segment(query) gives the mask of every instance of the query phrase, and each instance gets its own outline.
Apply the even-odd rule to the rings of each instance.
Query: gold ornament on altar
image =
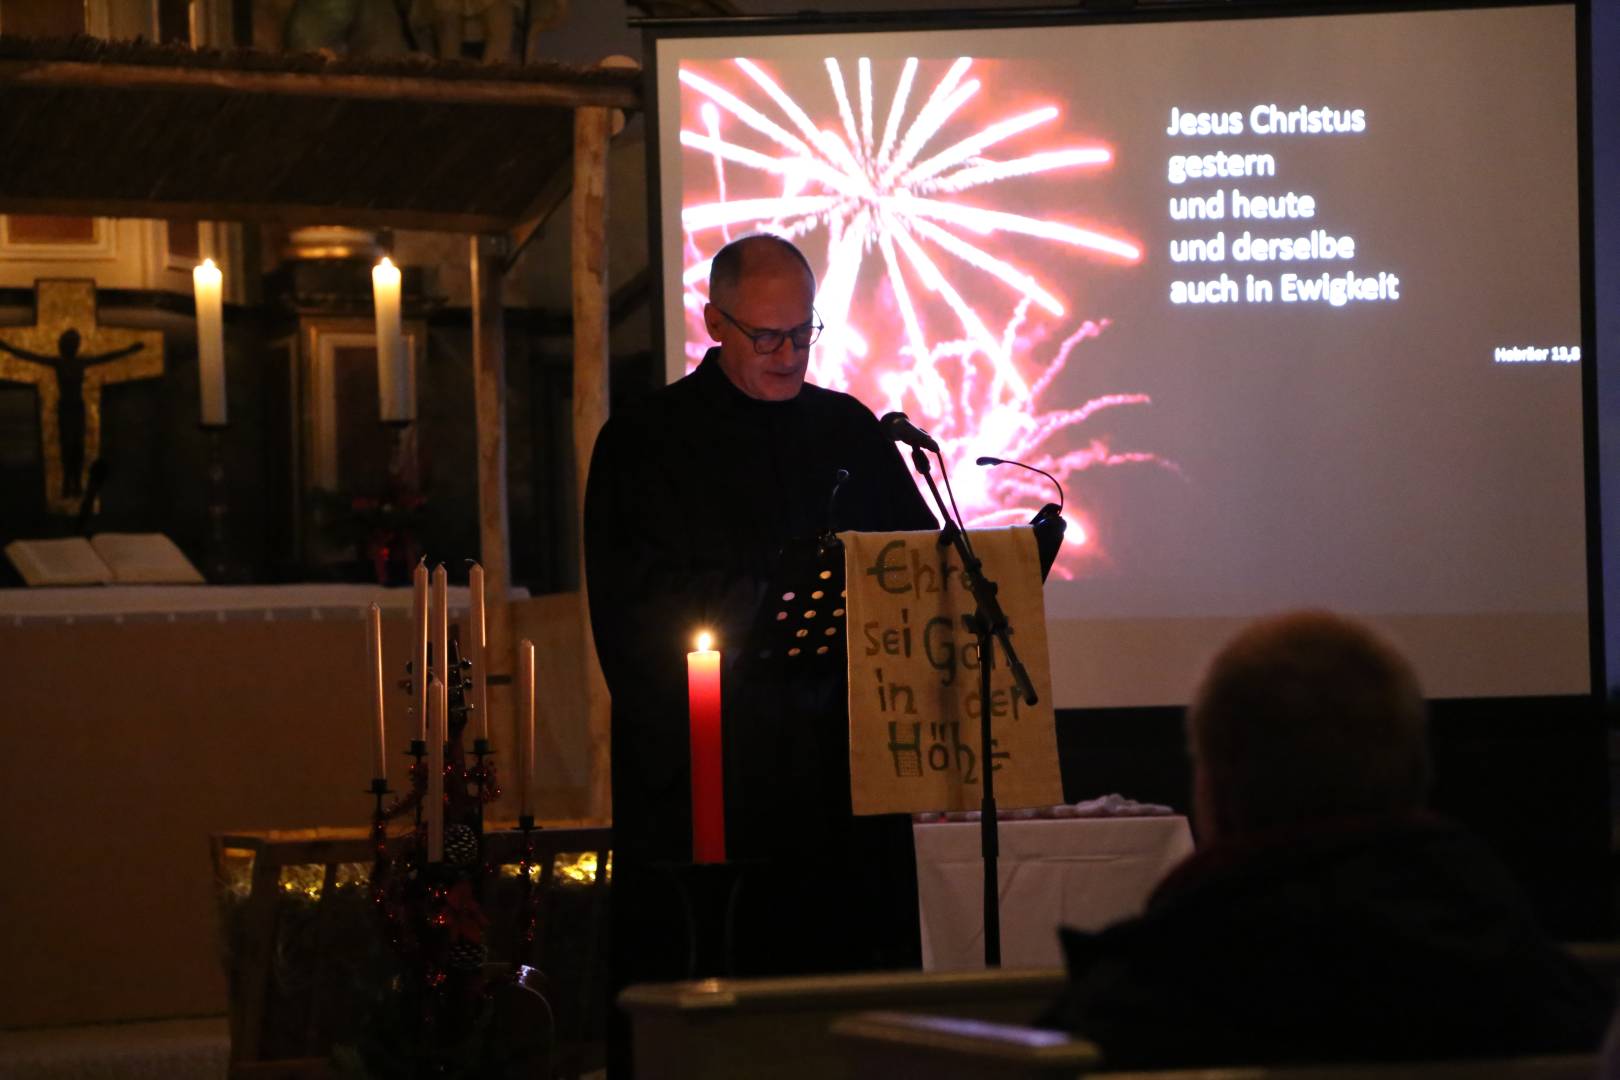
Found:
[[[96,293],[94,280],[36,280],[36,318],[33,326],[0,327],[0,381],[33,385],[37,390],[47,510],[69,515],[79,511],[90,466],[99,457],[101,441],[101,391],[106,385],[159,376],[163,371],[163,335],[160,331],[98,326],[96,315]]]

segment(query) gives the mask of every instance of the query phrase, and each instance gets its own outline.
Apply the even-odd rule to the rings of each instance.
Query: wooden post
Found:
[[[608,145],[611,133],[612,109],[589,105],[575,110],[571,235],[574,382],[573,387],[573,427],[580,510],[583,502],[591,451],[609,410],[609,309],[606,220]],[[610,708],[607,690],[596,655],[586,600],[581,513],[580,521],[580,616],[589,755],[587,816],[595,822],[611,818]]]
[[[509,777],[517,766],[518,741],[511,681],[515,668],[512,633],[509,522],[506,478],[506,392],[504,320],[502,289],[505,273],[504,242],[501,238],[473,236],[470,243],[475,410],[480,539],[480,560],[485,572],[488,694],[491,739]]]

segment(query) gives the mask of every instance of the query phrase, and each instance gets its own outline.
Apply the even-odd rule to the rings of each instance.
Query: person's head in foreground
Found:
[[[1611,1008],[1611,994],[1544,937],[1516,884],[1477,838],[1423,810],[1428,778],[1424,702],[1410,665],[1374,632],[1348,619],[1319,611],[1263,619],[1243,630],[1217,654],[1196,693],[1188,719],[1200,844],[1153,892],[1142,915],[1096,932],[1062,931],[1071,984],[1046,1020],[1096,1041],[1114,1068],[1364,1060],[1482,1059],[1532,1053],[1593,1052]]]
[[[1222,648],[1204,677],[1189,713],[1189,741],[1193,761],[1195,814],[1201,837],[1207,842],[1308,820],[1397,814],[1419,810],[1425,801],[1429,775],[1424,701],[1412,668],[1391,646],[1361,624],[1327,612],[1307,611],[1272,617],[1250,625]]]
[[[704,307],[705,326],[711,338],[719,344],[719,365],[731,382],[748,397],[768,401],[784,401],[796,398],[805,380],[810,346],[819,330],[814,309],[816,278],[805,256],[788,240],[762,233],[734,240],[717,253],[711,263],[708,303]]]

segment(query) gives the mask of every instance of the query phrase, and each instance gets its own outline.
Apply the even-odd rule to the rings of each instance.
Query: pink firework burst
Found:
[[[887,103],[878,108],[874,64],[865,57],[856,60],[853,87],[837,59],[780,64],[777,74],[744,57],[710,70],[682,64],[685,169],[684,242],[683,295],[688,325],[686,356],[694,364],[707,345],[701,317],[711,254],[741,232],[767,231],[796,240],[813,258],[822,243],[817,307],[826,327],[811,357],[810,380],[913,415],[940,438],[967,518],[981,525],[1015,520],[1033,493],[1027,481],[998,469],[992,476],[970,466],[976,454],[1041,458],[1061,478],[1093,467],[1159,460],[1150,455],[1117,454],[1097,439],[1073,446],[1073,429],[1100,409],[1148,403],[1142,394],[1110,394],[1067,409],[1040,412],[1039,403],[1077,344],[1105,324],[1085,321],[1045,366],[1029,364],[1030,339],[1019,334],[1032,312],[1059,325],[1069,322],[1069,303],[1050,268],[1053,256],[1080,256],[1120,267],[1140,263],[1142,250],[1134,240],[1072,218],[1072,188],[1029,198],[1039,180],[1111,166],[1114,152],[1101,142],[1049,141],[1063,110],[1047,102],[996,115],[982,97],[974,59],[900,62]],[[1085,548],[1093,532],[1079,516],[1071,517],[1071,551]],[[1061,208],[1049,215],[1029,211],[1042,200]],[[921,77],[925,67],[940,74],[929,88]],[[794,94],[784,87],[789,72],[798,74]]]
[[[1105,436],[1076,440],[1077,429],[1099,413],[1117,408],[1152,404],[1144,393],[1115,393],[1095,396],[1074,407],[1041,411],[1040,402],[1067,366],[1075,348],[1105,331],[1108,320],[1086,321],[1059,343],[1052,358],[1041,366],[1025,394],[994,378],[994,363],[971,341],[946,342],[935,348],[936,367],[956,366],[955,392],[931,428],[950,469],[956,502],[969,528],[1027,523],[1031,507],[1050,501],[1054,493],[1045,478],[1014,467],[981,470],[973,462],[984,455],[1023,462],[1054,475],[1070,494],[1064,513],[1068,531],[1054,573],[1067,580],[1074,577],[1080,559],[1101,554],[1094,526],[1074,497],[1071,480],[1089,469],[1151,463],[1181,475],[1177,464],[1150,452],[1115,450]],[[1021,333],[1029,304],[1021,302],[1002,334],[1004,352],[1026,360],[1034,344]]]

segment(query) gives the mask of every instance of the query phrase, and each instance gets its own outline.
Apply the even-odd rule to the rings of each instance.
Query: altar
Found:
[[[409,590],[354,584],[310,584],[225,586],[217,585],[127,585],[48,587],[0,590],[0,626],[72,625],[98,621],[119,625],[146,622],[203,622],[303,620],[344,622],[361,620],[369,603],[377,603],[386,616],[407,614],[412,600]],[[467,587],[455,587],[448,592],[453,611],[465,612],[469,605]],[[513,601],[528,599],[527,589],[513,589]]]
[[[382,633],[390,657],[408,656],[410,589],[298,584],[284,587],[135,587],[0,591],[0,643],[13,673],[0,729],[14,749],[0,770],[17,822],[0,837],[0,859],[9,868],[0,897],[8,916],[0,942],[13,967],[0,996],[0,1027],[84,1024],[141,1017],[221,1014],[227,1007],[207,838],[213,833],[363,825],[369,818],[372,758],[364,613],[372,600],[383,608]],[[539,817],[581,818],[588,770],[583,693],[569,674],[581,664],[575,593],[516,599],[512,606],[515,637],[534,640],[546,706],[537,742]],[[409,698],[397,692],[387,698],[391,745],[404,745]],[[113,964],[119,977],[85,978]],[[401,754],[391,775],[401,779],[406,760]]]

